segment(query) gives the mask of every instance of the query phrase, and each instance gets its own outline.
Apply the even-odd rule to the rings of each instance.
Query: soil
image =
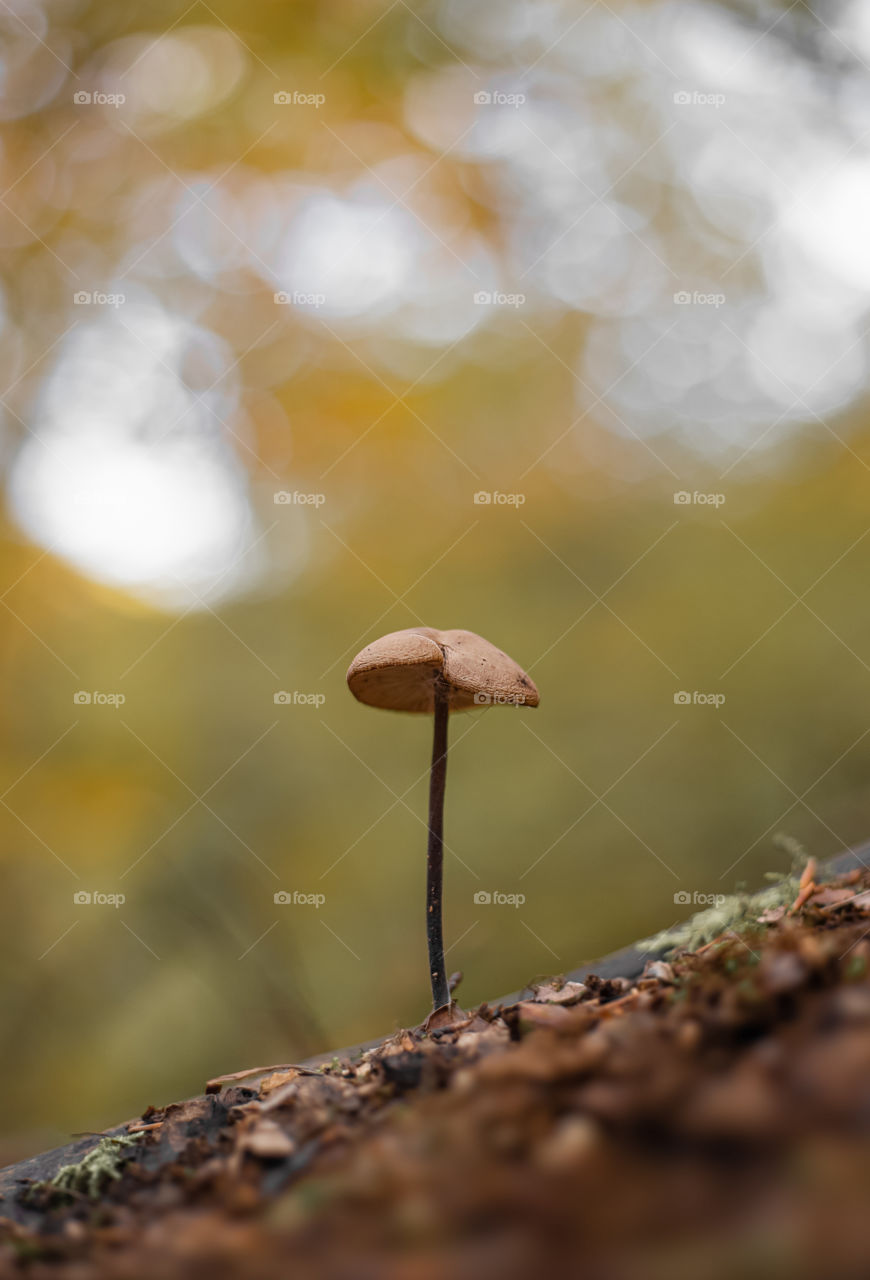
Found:
[[[328,1280],[440,1280],[580,1276],[603,1280],[860,1277],[870,1272],[870,873],[860,868],[820,884],[806,883],[796,910],[781,908],[739,935],[729,932],[696,951],[649,962],[640,976],[585,976],[585,982],[556,979],[496,1007],[443,1011],[426,1026],[400,1032],[365,1051],[319,1067],[291,1066],[213,1082],[198,1098],[154,1111],[112,1133],[126,1135],[125,1145],[86,1138],[64,1152],[13,1168],[1,1179],[0,1274],[41,1280],[270,1279],[291,1275]],[[52,1183],[60,1163],[74,1164],[87,1159]]]

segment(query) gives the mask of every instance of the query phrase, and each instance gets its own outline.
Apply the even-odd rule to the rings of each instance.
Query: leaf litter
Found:
[[[330,1280],[448,1280],[582,1274],[595,1280],[692,1278],[853,1276],[870,1251],[866,1211],[870,1179],[870,872],[854,872],[819,885],[815,868],[763,897],[755,895],[710,938],[706,921],[693,948],[669,940],[667,959],[653,959],[638,979],[542,980],[511,1004],[462,1011],[454,1005],[418,1028],[401,1030],[374,1047],[319,1068],[300,1063],[219,1077],[199,1099],[145,1112],[125,1136],[111,1135],[50,1181],[7,1183],[0,1234],[0,1273],[38,1280],[145,1280],[153,1277],[269,1280],[291,1274]]]

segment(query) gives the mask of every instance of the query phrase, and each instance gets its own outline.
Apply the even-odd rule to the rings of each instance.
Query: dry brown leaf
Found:
[[[308,1068],[294,1064],[280,1064],[271,1066],[252,1068],[246,1069],[212,1078],[206,1082],[205,1090],[206,1094],[219,1092],[224,1084],[229,1084],[256,1076],[293,1070],[299,1073],[309,1075],[318,1073]]]
[[[280,1127],[276,1122],[266,1119],[260,1119],[250,1131],[242,1135],[239,1145],[242,1150],[260,1159],[283,1159],[291,1155],[296,1147],[293,1141]]]
[[[769,924],[774,924],[783,919],[786,914],[787,908],[783,905],[777,907],[768,909],[761,914],[757,919],[758,923]]]
[[[576,1004],[587,991],[585,984],[571,981],[561,983],[551,982],[533,987],[535,1001],[541,1003],[564,1005]]]
[[[858,910],[870,910],[870,892],[855,893],[852,889],[829,887],[820,890],[814,894],[810,900],[812,904],[834,911],[848,905],[854,906]]]
[[[828,886],[820,889],[815,892],[810,900],[813,905],[824,906],[836,906],[848,900],[853,900],[856,895],[852,889]]]
[[[504,1045],[509,1041],[509,1032],[507,1026],[502,1022],[487,1025],[484,1029],[477,1031],[473,1026],[460,1034],[456,1041],[456,1047],[465,1050],[475,1050]]]
[[[516,1007],[522,1022],[538,1027],[544,1027],[558,1030],[563,1029],[575,1029],[578,1025],[578,1011],[552,1004],[544,1004],[528,1001],[519,1003]],[[582,1016],[585,1020],[585,1010]]]
[[[273,1093],[276,1089],[281,1088],[293,1082],[299,1078],[300,1073],[297,1069],[293,1068],[288,1071],[278,1071],[269,1076],[261,1082],[259,1089],[260,1097],[265,1097]]]
[[[649,963],[646,967],[644,976],[668,984],[673,984],[675,981],[675,973],[672,965],[665,961],[661,960],[657,960]]]
[[[422,1025],[422,1029],[427,1033],[449,1027],[468,1021],[468,1016],[455,1001],[432,1012]],[[412,1047],[417,1047],[412,1041]]]

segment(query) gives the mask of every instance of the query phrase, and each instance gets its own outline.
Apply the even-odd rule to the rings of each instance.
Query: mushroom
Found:
[[[475,633],[464,630],[443,631],[422,627],[389,633],[364,648],[351,663],[346,676],[350,690],[359,701],[384,709],[434,714],[434,731],[430,778],[427,865],[427,939],[434,1011],[450,1004],[450,994],[445,970],[442,925],[443,821],[449,712],[500,704],[538,706],[539,694],[532,680],[510,657]]]

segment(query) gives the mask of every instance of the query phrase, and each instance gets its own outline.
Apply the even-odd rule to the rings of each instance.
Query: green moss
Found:
[[[88,1151],[79,1162],[61,1167],[48,1185],[55,1190],[82,1193],[93,1199],[98,1197],[106,1182],[120,1178],[123,1164],[130,1158],[129,1148],[137,1145],[142,1137],[141,1133],[104,1136],[97,1146]]]
[[[790,856],[791,870],[786,876],[781,873],[767,873],[765,878],[773,882],[767,888],[751,893],[741,889],[733,894],[724,896],[718,904],[694,915],[687,920],[639,943],[642,950],[667,954],[677,950],[695,950],[728,931],[737,933],[758,929],[759,917],[765,913],[790,904],[798,895],[800,876],[808,859],[805,850],[796,840],[786,836],[777,836],[773,842]]]

